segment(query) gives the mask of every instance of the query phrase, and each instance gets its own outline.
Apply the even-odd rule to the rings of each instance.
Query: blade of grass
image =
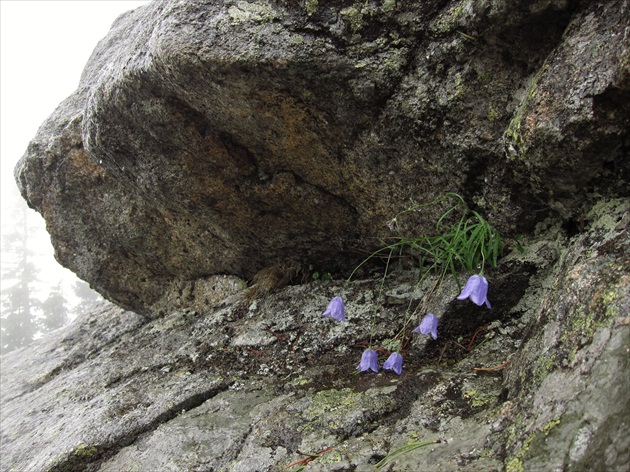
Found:
[[[393,451],[375,465],[376,469],[379,470],[389,463],[397,458],[402,455],[410,452],[421,447],[424,447],[428,445],[435,444],[441,442],[438,440],[428,440],[424,441],[414,441]]]

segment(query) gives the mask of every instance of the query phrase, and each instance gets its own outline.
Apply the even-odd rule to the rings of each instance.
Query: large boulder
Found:
[[[628,10],[622,1],[581,3],[564,1],[421,2],[247,1],[182,2],[160,0],[121,16],[95,50],[84,70],[78,90],[43,124],[15,171],[26,201],[45,217],[58,260],[115,303],[145,315],[161,314],[202,301],[208,292],[194,287],[212,287],[217,273],[250,278],[266,267],[298,264],[330,272],[349,270],[382,239],[398,235],[387,223],[412,203],[430,202],[450,191],[456,191],[507,235],[531,231],[536,223],[552,212],[578,225],[588,193],[606,191],[614,196],[627,195],[629,109]],[[400,232],[430,233],[442,209],[439,205],[411,214],[397,227]]]

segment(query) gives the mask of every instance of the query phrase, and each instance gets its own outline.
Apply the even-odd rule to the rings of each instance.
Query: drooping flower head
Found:
[[[344,315],[345,307],[344,303],[341,297],[334,297],[330,301],[326,310],[323,314],[323,316],[328,316],[338,321],[346,321],[345,314]]]
[[[474,303],[479,306],[485,303],[488,308],[492,308],[487,297],[488,283],[485,277],[478,275],[473,275],[468,280],[460,295],[456,299],[462,300],[469,298]]]
[[[427,314],[422,320],[419,326],[412,331],[415,333],[430,334],[435,341],[438,336],[437,329],[438,321],[437,317],[432,314]]]
[[[378,355],[374,350],[370,349],[366,349],[362,354],[361,361],[359,365],[356,369],[362,371],[362,372],[370,369],[374,372],[378,372]]]
[[[383,365],[383,369],[392,370],[399,376],[402,372],[402,367],[403,359],[402,355],[396,352],[392,352]]]

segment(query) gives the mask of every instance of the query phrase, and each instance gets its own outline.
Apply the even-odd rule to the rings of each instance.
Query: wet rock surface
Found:
[[[183,2],[163,0],[121,16],[90,57],[78,88],[41,127],[15,171],[19,186],[27,202],[44,216],[58,259],[112,302],[28,347],[2,356],[1,427],[2,471],[269,471],[299,469],[318,471],[430,471],[627,470],[630,460],[628,355],[630,347],[628,148],[630,11],[626,0],[603,2],[557,1],[216,1]],[[440,286],[432,275],[418,284],[418,273],[403,259],[383,281],[383,266],[372,260],[345,283],[345,276],[373,249],[394,237],[433,234],[448,201],[400,215],[412,204],[434,201],[452,191],[505,235],[507,253],[496,269],[485,268],[492,310],[456,299],[458,284],[449,277]],[[403,348],[403,374],[358,372],[356,366],[367,345],[384,346],[401,330],[407,334],[427,311],[439,316],[439,339],[414,334]],[[347,323],[321,316],[331,297],[345,300]]]
[[[404,350],[404,370],[400,377],[389,371],[359,373],[355,369],[372,330],[374,345],[381,345],[402,327],[409,300],[413,311],[433,285],[431,278],[418,285],[416,271],[395,271],[383,281],[379,275],[343,283],[336,281],[293,285],[252,302],[237,284],[204,309],[175,311],[159,319],[144,317],[108,304],[30,346],[2,357],[2,470],[102,471],[207,470],[244,471],[277,471],[314,454],[306,469],[317,471],[373,470],[380,461],[382,470],[488,471],[509,470],[625,470],[628,464],[629,384],[627,372],[630,346],[628,236],[630,203],[626,200],[614,200],[589,212],[590,227],[570,238],[551,220],[523,244],[525,251],[509,253],[496,270],[489,272],[491,311],[457,299],[457,284],[450,278],[430,300],[430,309],[440,317],[438,340],[416,335]],[[346,324],[321,315],[332,295],[346,299]]]
[[[294,260],[322,271],[348,271],[383,238],[396,236],[388,222],[411,204],[432,201],[451,191],[458,192],[507,236],[529,231],[551,213],[569,221],[580,221],[588,194],[599,191],[627,197],[629,108],[628,11],[625,1],[601,2],[446,1],[292,2],[262,1],[157,1],[120,17],[96,48],[85,69],[79,87],[43,125],[15,171],[23,196],[46,220],[58,259],[111,301],[142,314],[163,314],[195,303],[181,295],[185,287],[220,273],[249,279],[266,267]],[[402,232],[430,233],[443,209],[438,205],[410,215],[399,227]]]

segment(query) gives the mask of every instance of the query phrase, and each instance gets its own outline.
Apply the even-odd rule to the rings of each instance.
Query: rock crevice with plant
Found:
[[[365,1],[156,1],[120,17],[89,59],[77,90],[44,122],[16,169],[18,185],[27,202],[44,216],[58,259],[111,301],[31,346],[2,356],[1,422],[2,470],[55,471],[190,470],[435,471],[626,470],[630,462],[629,364],[630,334],[629,251],[630,9],[625,1]]]

